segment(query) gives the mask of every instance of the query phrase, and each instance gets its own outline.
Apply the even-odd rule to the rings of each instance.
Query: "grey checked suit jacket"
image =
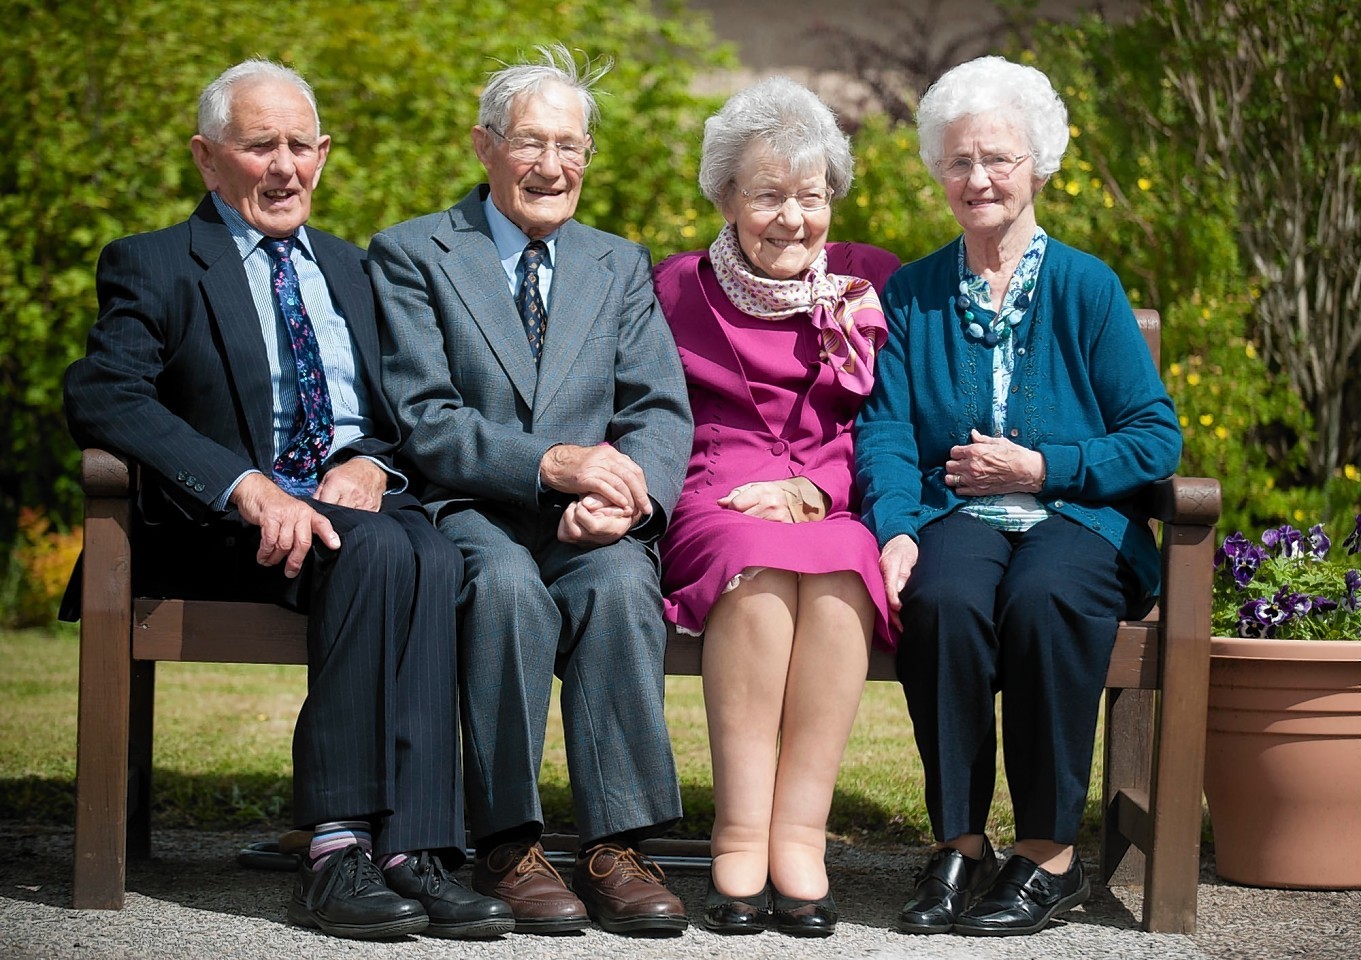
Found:
[[[679,496],[694,429],[678,353],[654,295],[649,253],[641,246],[570,220],[559,229],[544,348],[537,371],[481,205],[488,189],[483,184],[450,209],[393,226],[373,238],[368,255],[381,315],[384,387],[396,413],[403,436],[403,458],[429,481],[422,498],[436,519],[446,509],[492,502],[539,510],[538,467],[544,453],[555,443],[586,445],[608,442],[640,464],[658,510],[643,537],[658,537]]]

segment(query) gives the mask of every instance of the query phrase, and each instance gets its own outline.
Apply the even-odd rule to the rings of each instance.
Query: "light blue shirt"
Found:
[[[345,319],[332,299],[327,283],[311,250],[305,226],[299,226],[290,258],[299,280],[301,294],[316,336],[331,403],[334,423],[334,435],[328,460],[339,450],[372,434],[372,421],[368,414],[370,400],[365,385],[357,375],[355,350]],[[269,368],[272,396],[272,426],[274,455],[288,443],[299,403],[290,344],[272,286],[274,266],[269,253],[258,245],[265,236],[214,192],[211,197],[241,256],[259,322]],[[253,470],[242,473],[214,503],[215,508],[223,511],[238,483]],[[405,479],[371,457],[366,457],[401,481],[389,493],[406,488]]]
[[[482,205],[500,261],[505,272],[512,297],[518,292],[524,273],[521,263],[523,251],[530,240],[521,230],[496,208],[489,193]],[[556,257],[556,241],[558,230],[543,238],[547,246],[547,253],[538,270],[540,293],[551,320],[550,296]]]

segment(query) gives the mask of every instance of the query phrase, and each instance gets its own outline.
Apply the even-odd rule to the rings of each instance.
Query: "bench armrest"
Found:
[[[87,448],[82,452],[81,465],[81,487],[87,498],[127,498],[132,491],[130,462],[122,456],[97,448]]]
[[[1150,489],[1151,500],[1150,504],[1151,518],[1170,524],[1214,526],[1218,522],[1221,512],[1221,491],[1219,481],[1207,478],[1175,476],[1155,482]]]

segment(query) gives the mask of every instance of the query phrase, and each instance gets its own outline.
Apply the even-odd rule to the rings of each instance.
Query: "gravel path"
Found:
[[[625,959],[764,960],[771,958],[872,958],[876,960],[1028,958],[1139,960],[1284,960],[1357,960],[1361,955],[1361,891],[1308,893],[1249,889],[1218,883],[1207,863],[1200,891],[1200,930],[1193,936],[1153,935],[1138,931],[1139,897],[1137,889],[1096,887],[1088,904],[1034,937],[994,940],[903,936],[894,931],[894,920],[923,850],[871,851],[834,843],[829,853],[833,887],[844,916],[835,936],[823,941],[801,941],[768,932],[752,937],[724,938],[693,927],[679,938],[626,940],[595,929],[567,937],[511,936],[488,942],[461,943],[418,937],[393,942],[363,943],[333,939],[288,925],[284,913],[291,875],[239,868],[234,853],[261,833],[158,830],[154,859],[129,864],[127,905],[122,912],[70,910],[71,831],[0,822],[0,843],[7,854],[0,863],[0,957],[17,960],[213,958],[246,960],[332,958],[589,958],[595,960],[607,953]],[[705,894],[703,873],[672,873],[672,884],[695,917]]]

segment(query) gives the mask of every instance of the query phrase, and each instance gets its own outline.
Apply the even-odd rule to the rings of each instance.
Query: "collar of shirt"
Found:
[[[499,259],[506,274],[508,285],[513,296],[518,289],[524,274],[519,264],[525,248],[530,239],[495,206],[489,194],[483,201],[483,207]],[[547,254],[539,269],[540,292],[544,303],[548,304],[556,258],[556,242],[559,231],[555,231],[543,239],[547,246]]]
[[[213,202],[236,245],[243,261],[259,248],[259,243],[266,237],[263,233],[249,224],[239,212],[224,201],[215,191],[211,195]],[[305,225],[300,225],[294,237],[297,246],[309,259],[315,260],[310,247]],[[268,253],[261,252],[268,258]]]

